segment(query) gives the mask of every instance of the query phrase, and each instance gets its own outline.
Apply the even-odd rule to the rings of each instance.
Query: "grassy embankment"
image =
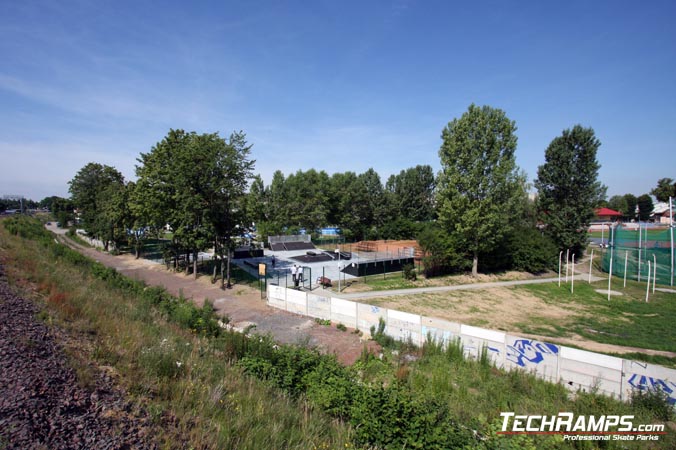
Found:
[[[593,448],[590,442],[567,443],[559,436],[499,436],[500,411],[514,411],[518,414],[555,414],[562,410],[581,414],[634,414],[636,423],[651,423],[668,420],[673,412],[652,396],[638,396],[631,405],[595,394],[579,392],[573,400],[563,386],[544,382],[522,372],[505,372],[491,366],[486,356],[479,361],[466,361],[458,344],[444,349],[430,343],[419,350],[400,345],[398,352],[386,351],[382,360],[366,354],[353,368],[341,367],[334,359],[300,347],[276,346],[264,337],[251,339],[215,328],[208,310],[197,310],[186,302],[168,297],[161,290],[138,288],[136,283],[56,245],[50,237],[33,242],[9,236],[0,229],[0,246],[10,262],[13,278],[25,277],[38,286],[49,308],[43,319],[61,324],[90,343],[82,358],[115,368],[119,381],[140,402],[144,403],[163,429],[158,437],[168,448],[182,443],[199,448],[343,448],[354,445],[370,448],[456,448],[465,446],[487,448]],[[673,431],[659,442],[659,447],[676,445]],[[81,370],[84,380],[89,366],[83,363]],[[612,441],[607,448],[625,448]],[[265,384],[244,373],[266,380]]]
[[[159,303],[170,298],[159,289],[145,289],[146,296],[141,296],[129,285],[115,281],[105,268],[75,256],[62,246],[10,236],[0,225],[0,248],[10,280],[27,280],[37,290],[36,295],[44,301],[46,307],[40,317],[67,330],[83,344],[71,357],[81,383],[87,384],[97,367],[112,367],[118,381],[136,401],[143,405],[158,425],[157,438],[162,448],[335,448],[350,445],[351,433],[349,427],[331,419],[319,411],[312,411],[306,401],[292,399],[284,393],[242,373],[242,369],[233,364],[232,346],[245,345],[239,337],[227,332],[214,338],[212,317],[177,300],[172,308],[162,308]],[[28,237],[35,238],[39,230],[26,232]],[[100,271],[102,279],[92,275],[92,270]],[[24,284],[17,281],[17,288]]]

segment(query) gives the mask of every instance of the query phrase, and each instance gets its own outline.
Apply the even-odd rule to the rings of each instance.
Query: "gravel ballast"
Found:
[[[124,398],[123,392],[115,386],[112,378],[103,370],[94,369],[94,380],[89,380],[87,389],[78,384],[76,373],[68,364],[68,358],[54,336],[59,335],[34,316],[39,310],[33,301],[17,296],[9,287],[0,264],[0,448],[15,449],[120,449],[155,448],[148,417]]]

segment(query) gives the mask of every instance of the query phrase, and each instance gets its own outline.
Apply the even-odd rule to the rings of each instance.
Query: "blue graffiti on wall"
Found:
[[[516,339],[513,345],[507,345],[507,359],[512,362],[522,367],[526,367],[526,363],[535,364],[541,363],[544,359],[544,355],[557,355],[560,349],[555,345],[527,339]]]
[[[669,404],[676,405],[675,390],[676,392],[676,383],[669,381],[655,378],[644,375],[640,375],[635,373],[629,378],[628,383],[633,387],[640,390],[660,390],[668,395]]]

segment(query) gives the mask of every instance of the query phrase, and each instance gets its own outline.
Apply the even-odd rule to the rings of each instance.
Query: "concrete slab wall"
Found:
[[[534,374],[549,381],[557,382],[559,378],[558,373],[558,363],[560,352],[560,346],[531,339],[507,335],[505,339],[505,366],[509,369],[521,369]]]
[[[623,360],[622,400],[630,400],[633,390],[656,390],[658,389],[667,394],[669,399],[669,403],[676,406],[676,370],[667,368],[661,366],[629,360]]]
[[[587,391],[597,389],[602,393],[620,398],[622,391],[622,359],[567,347],[560,347],[559,374],[560,381],[570,389],[575,390],[581,389]]]
[[[461,325],[460,332],[460,336],[464,349],[465,355],[477,359],[479,358],[483,347],[488,350],[488,355],[496,366],[503,367],[505,363],[505,333],[466,325]]]
[[[421,345],[421,316],[414,314],[393,310],[387,310],[387,323],[385,333],[396,339],[404,341],[411,339],[414,344]]]
[[[272,285],[268,285],[267,298],[269,305],[276,308],[286,310],[286,289],[281,287]]]
[[[447,345],[455,339],[459,339],[461,325],[457,323],[451,322],[445,320],[421,316],[421,331],[423,343],[429,338],[445,346]]]
[[[302,291],[298,291],[291,289],[287,289],[286,302],[287,307],[287,311],[294,313],[303,315],[307,315],[307,294]]]
[[[308,315],[311,317],[318,318],[324,320],[330,320],[331,316],[331,298],[317,295],[313,294],[307,294],[308,310]]]
[[[376,306],[361,303],[357,305],[357,328],[365,333],[369,333],[372,326],[377,330],[379,325],[379,319],[387,320],[387,310]]]
[[[331,320],[334,322],[341,323],[348,327],[353,328],[357,328],[357,303],[343,299],[331,298]]]
[[[371,326],[378,327],[379,317],[386,321],[385,332],[396,339],[403,340],[411,339],[416,345],[423,345],[428,335],[445,346],[454,339],[460,339],[467,357],[479,358],[482,347],[486,347],[493,362],[499,367],[524,370],[550,381],[564,383],[569,389],[589,391],[596,388],[602,393],[628,400],[635,389],[660,389],[668,395],[672,404],[676,405],[676,370],[656,365],[628,360],[510,335],[500,331],[490,330],[380,307],[289,289],[279,286],[269,285],[267,293],[270,306],[306,316],[330,320],[369,333]]]

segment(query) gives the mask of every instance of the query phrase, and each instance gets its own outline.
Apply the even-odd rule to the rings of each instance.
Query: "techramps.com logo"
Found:
[[[500,416],[503,418],[502,429],[496,434],[507,435],[532,434],[563,435],[563,439],[569,441],[581,440],[598,441],[608,440],[619,441],[657,441],[666,433],[664,424],[635,424],[633,415],[576,416],[570,412],[561,412],[556,415],[518,415],[513,412],[501,412]]]

